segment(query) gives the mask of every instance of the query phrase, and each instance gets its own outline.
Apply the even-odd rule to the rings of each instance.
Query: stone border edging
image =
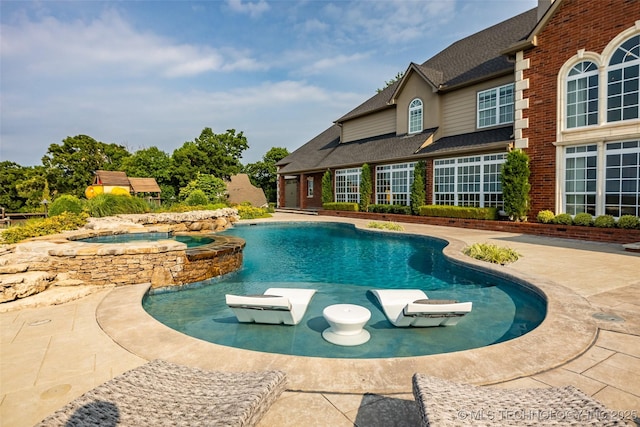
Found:
[[[547,317],[536,329],[519,338],[481,348],[450,353],[415,357],[370,359],[332,359],[264,353],[214,344],[182,334],[155,320],[142,308],[142,300],[150,287],[147,283],[113,289],[99,305],[96,315],[99,325],[117,343],[129,351],[147,360],[160,359],[205,369],[236,371],[278,369],[287,372],[290,390],[344,393],[362,392],[381,393],[411,393],[411,375],[418,372],[452,380],[484,385],[498,383],[536,374],[562,365],[576,358],[592,346],[597,336],[597,327],[591,316],[593,309],[585,299],[569,289],[547,280],[528,277],[516,271],[506,275],[544,295],[548,302]],[[451,260],[505,275],[503,270],[463,256],[461,250],[465,244],[454,239],[447,239],[449,243],[444,252]]]

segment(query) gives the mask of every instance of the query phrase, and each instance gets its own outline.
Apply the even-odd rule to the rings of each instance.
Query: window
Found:
[[[477,102],[478,120],[477,127],[482,128],[501,124],[512,123],[514,119],[514,84],[507,85],[479,92],[477,96]]]
[[[625,141],[566,147],[564,151],[565,155],[564,199],[564,211],[572,215],[583,212],[593,215],[607,214],[616,217],[627,215],[640,216],[640,140]],[[597,166],[601,161],[604,165],[604,171],[599,172]],[[599,159],[600,153],[604,153],[604,159]],[[603,194],[599,199],[598,193]],[[598,185],[599,179],[603,183]],[[598,189],[602,184],[604,188]]]
[[[598,68],[596,64],[590,61],[584,61],[575,65],[568,73],[567,82],[566,123],[567,128],[572,128],[590,125],[594,125],[598,123]]]
[[[639,110],[640,54],[640,35],[636,35],[622,43],[612,56],[609,64],[607,76],[607,121],[612,122],[626,120],[636,119],[640,118]]]
[[[502,166],[506,159],[505,153],[460,158],[440,159],[434,161],[434,204],[441,205],[471,206],[476,207],[494,207],[501,209],[503,205],[501,182],[501,172]]]
[[[414,99],[409,106],[409,129],[408,133],[415,133],[423,131],[423,102],[419,99]]]
[[[376,167],[376,204],[410,205],[410,194],[414,176],[414,168],[416,163],[408,163],[406,164],[401,164],[380,166]]]
[[[607,143],[605,151],[606,160],[605,195],[605,213],[617,217],[624,215],[629,215],[640,216],[640,141],[625,141],[627,142]]]
[[[349,169],[336,170],[335,175],[335,192],[336,202],[344,202],[359,203],[360,195],[360,184],[361,168],[351,168]]]
[[[308,177],[307,180],[307,197],[309,198],[313,198],[314,192],[314,178],[312,177]]]
[[[595,216],[596,212],[597,145],[587,145],[585,146],[567,147],[565,158],[565,179],[564,212],[573,215],[584,212],[588,213]]]

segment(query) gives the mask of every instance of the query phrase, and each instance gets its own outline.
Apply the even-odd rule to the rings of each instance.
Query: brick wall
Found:
[[[376,221],[391,221],[401,223],[408,223],[484,230],[535,235],[560,238],[622,244],[640,242],[640,230],[610,229],[579,226],[570,226],[534,223],[518,223],[507,221],[497,221],[466,219],[446,218],[374,213],[337,211],[322,210],[318,212],[321,215],[354,218]]]
[[[556,156],[554,143],[556,139],[557,96],[558,92],[557,84],[559,71],[563,64],[581,49],[600,53],[611,40],[624,30],[633,26],[635,21],[640,19],[640,2],[636,0],[565,0],[560,5],[557,11],[537,38],[537,46],[524,52],[524,58],[530,60],[530,68],[523,73],[524,79],[529,79],[529,89],[524,90],[524,98],[529,98],[529,108],[523,112],[523,118],[529,118],[529,127],[523,130],[523,137],[529,139],[528,149],[524,149],[531,158],[531,207],[530,216],[536,217],[538,211],[546,209],[555,211],[556,181]]]

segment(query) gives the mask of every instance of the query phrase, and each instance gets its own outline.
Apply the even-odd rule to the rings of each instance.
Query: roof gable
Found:
[[[111,171],[99,170],[95,172],[96,175],[94,180],[94,184],[100,185],[113,186],[120,186],[129,187],[130,185],[129,180],[125,172],[117,171]]]
[[[154,178],[132,178],[128,178],[128,179],[134,193],[159,193],[162,191]]]

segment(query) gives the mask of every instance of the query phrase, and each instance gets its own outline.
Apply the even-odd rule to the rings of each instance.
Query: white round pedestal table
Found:
[[[353,346],[366,343],[370,338],[370,333],[362,328],[371,317],[371,313],[367,308],[352,304],[337,304],[326,307],[323,311],[323,316],[331,326],[323,331],[322,335],[324,339],[333,344],[344,346]]]

